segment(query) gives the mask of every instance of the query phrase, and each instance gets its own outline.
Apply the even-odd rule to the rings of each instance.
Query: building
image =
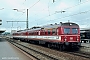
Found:
[[[80,29],[81,42],[88,43],[90,43],[90,29],[87,29],[83,28],[85,29]]]

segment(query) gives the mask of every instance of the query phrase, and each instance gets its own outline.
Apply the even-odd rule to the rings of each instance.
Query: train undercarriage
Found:
[[[21,38],[13,38],[13,39],[22,41],[30,43],[39,45],[44,46],[49,48],[53,48],[58,49],[61,51],[67,50],[70,49],[74,49],[74,48],[78,50],[80,47],[81,43],[79,42],[72,42],[74,43],[70,42],[50,42],[42,40],[34,40]]]

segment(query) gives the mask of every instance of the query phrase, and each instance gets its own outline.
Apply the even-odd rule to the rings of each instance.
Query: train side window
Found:
[[[45,35],[47,35],[47,31],[45,31]]]
[[[35,30],[34,35],[38,35],[38,32],[36,31]]]
[[[51,33],[49,29],[48,31],[48,35],[52,34]]]
[[[38,35],[38,31],[37,30],[36,35]]]
[[[44,30],[41,30],[40,33],[42,35],[44,35]]]
[[[34,32],[32,32],[32,35],[34,35]]]
[[[52,31],[52,35],[57,35],[57,29],[53,29]]]
[[[42,34],[43,35],[45,35],[45,31],[43,29]]]
[[[55,35],[57,33],[54,31],[52,31],[52,35]]]
[[[28,34],[31,35],[31,33]]]

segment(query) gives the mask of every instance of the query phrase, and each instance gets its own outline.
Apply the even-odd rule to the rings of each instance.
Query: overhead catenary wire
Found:
[[[33,5],[28,8],[28,10],[35,6],[40,0],[38,0],[38,1],[33,4]],[[22,17],[23,14],[24,16],[24,12],[19,18],[16,19],[18,19]]]
[[[90,12],[90,10],[86,10],[88,11],[83,11],[78,13],[69,15],[59,18],[54,19],[52,20],[62,19],[68,17],[77,15],[82,14],[89,12]]]
[[[40,2],[40,0],[39,0],[30,7],[28,8],[30,9],[36,5],[36,4]]]
[[[78,6],[87,2],[90,1],[90,0],[88,0],[88,1],[80,3],[74,6],[64,9],[65,10],[76,7],[77,6]],[[47,17],[51,16],[58,13],[55,13],[57,12],[50,14],[47,16],[43,17],[43,19]],[[28,8],[30,9],[36,5],[40,0],[37,1],[37,2],[30,7]],[[16,19],[20,19],[24,13],[18,18]],[[72,16],[78,15],[79,14],[74,14],[76,15],[72,14]],[[68,17],[71,16],[70,14]],[[39,20],[42,19],[41,17]],[[65,17],[67,17],[66,15]],[[57,19],[59,19],[58,17]],[[62,16],[62,18],[63,18],[63,17]],[[37,20],[38,20],[38,19],[37,18]],[[50,21],[51,21],[51,20],[50,19]]]
[[[13,18],[8,20],[16,20],[20,18],[21,16],[22,18],[23,13],[26,13],[24,12],[23,11],[22,15],[18,16],[20,17],[16,19]],[[23,4],[27,1],[25,0],[24,1],[22,4],[25,5]],[[14,17],[16,17],[15,15]]]
[[[87,11],[84,11],[77,13],[69,15],[62,17],[51,20],[45,22],[55,21],[53,20],[63,19],[67,17],[74,16],[87,13],[90,12],[90,10],[85,10]],[[41,23],[40,22],[40,24],[41,24]]]
[[[78,6],[87,2],[90,1],[90,0],[83,2],[75,5],[68,8],[64,9],[65,10],[76,7],[77,6]],[[51,14],[50,13],[49,11],[49,15],[41,18],[40,19],[36,19],[38,20],[51,16],[57,14],[56,12]],[[35,6],[40,0],[39,0],[30,7],[29,8],[29,9]],[[20,17],[16,19],[20,19],[24,13],[20,16],[18,16]],[[27,0],[25,0],[25,1],[26,1]],[[54,2],[55,2],[55,1],[54,0]],[[49,7],[48,8],[49,10]]]
[[[48,11],[50,17],[49,5],[50,0],[49,0],[48,5]]]
[[[85,3],[89,2],[90,0],[86,0],[88,1],[82,2],[80,3],[70,7],[63,9],[63,11],[65,11],[69,9],[73,8]],[[45,18],[49,17],[56,14],[59,14],[55,12],[51,14],[41,18],[40,18],[36,20],[41,20]],[[62,11],[61,12],[62,14]]]
[[[38,1],[28,8],[28,10],[35,6],[40,0],[38,0]],[[22,13],[22,15],[20,15],[17,19],[17,20],[21,18],[23,14],[24,16],[25,13],[26,12]],[[10,19],[13,20],[13,19],[14,18]],[[26,1],[27,0],[25,0],[25,1]]]
[[[33,4],[29,9],[28,7],[28,10],[35,6],[40,0],[37,1],[37,2]],[[17,19],[21,18],[24,14],[25,13],[25,11],[22,15],[17,18]],[[13,22],[11,23],[13,24]],[[13,19],[13,18],[12,17],[12,19]],[[17,22],[18,22],[18,21],[17,20]],[[22,21],[21,20],[21,22],[22,22]],[[14,25],[12,25],[12,26],[13,26]]]

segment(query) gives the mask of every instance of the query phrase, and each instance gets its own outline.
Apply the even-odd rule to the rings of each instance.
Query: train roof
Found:
[[[60,22],[60,24],[54,23],[56,24],[50,24],[42,27],[47,29],[50,28],[57,28],[61,26],[78,26],[79,28],[79,25],[75,23],[69,22],[64,23]]]
[[[60,24],[54,23],[56,24],[52,24],[41,26],[42,27],[36,26],[38,27],[35,26],[29,29],[22,30],[16,31],[19,32],[28,31],[32,31],[44,29],[53,29],[57,28],[61,26],[78,26],[79,28],[79,25],[75,23],[69,22],[64,23],[60,22]]]
[[[62,23],[62,26],[78,26],[79,28],[79,25],[75,23],[69,22],[65,22],[67,23]]]

